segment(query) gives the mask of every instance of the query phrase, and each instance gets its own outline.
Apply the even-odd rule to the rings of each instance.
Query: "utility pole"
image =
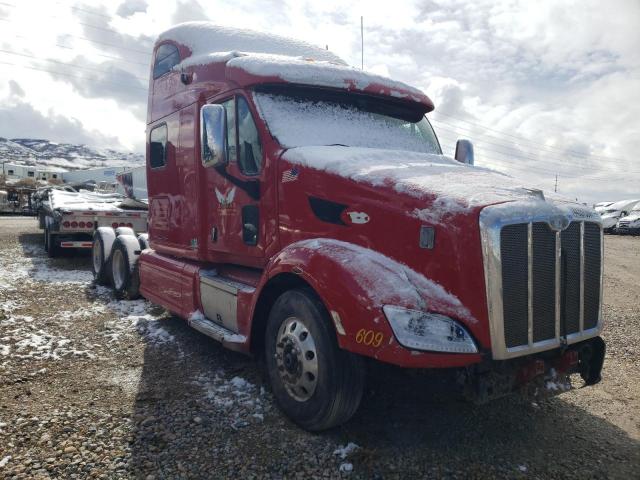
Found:
[[[558,177],[556,173],[555,178],[555,183],[554,192],[558,193],[557,192],[557,189]]]
[[[361,16],[361,70],[363,70],[364,60],[364,50],[363,31],[363,16]]]

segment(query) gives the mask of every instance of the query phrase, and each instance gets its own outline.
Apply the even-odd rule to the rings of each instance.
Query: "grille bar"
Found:
[[[599,224],[575,220],[562,232],[554,232],[546,222],[534,222],[505,225],[500,232],[500,248],[504,345],[509,350],[535,347],[542,344],[566,342],[569,336],[573,337],[598,326],[601,290],[601,232]]]

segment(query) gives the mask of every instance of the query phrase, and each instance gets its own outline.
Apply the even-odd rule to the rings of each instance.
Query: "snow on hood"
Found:
[[[305,42],[268,33],[258,32],[250,30],[219,26],[209,22],[197,21],[182,23],[174,26],[160,35],[157,43],[167,40],[173,41],[189,48],[194,56],[204,55],[216,52],[229,52],[238,51],[291,56],[315,59],[346,65],[342,59],[329,51]]]
[[[328,146],[309,146],[289,149],[284,153],[283,158],[290,162],[335,174],[356,181],[376,186],[391,185],[398,192],[421,198],[428,194],[436,196],[433,205],[424,210],[416,209],[413,214],[422,220],[436,223],[447,215],[466,212],[473,208],[512,200],[542,200],[543,196],[539,190],[527,188],[512,177],[484,168],[466,165],[446,156],[405,151],[350,147]]]

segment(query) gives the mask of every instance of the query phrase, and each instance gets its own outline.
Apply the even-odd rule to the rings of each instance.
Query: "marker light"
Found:
[[[458,322],[444,315],[402,308],[397,306],[385,305],[383,310],[399,343],[406,347],[417,350],[459,353],[477,353],[478,350],[468,331]]]

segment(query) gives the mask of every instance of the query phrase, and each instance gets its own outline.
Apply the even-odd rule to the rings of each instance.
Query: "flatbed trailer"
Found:
[[[76,192],[53,188],[48,191],[40,194],[39,215],[39,226],[44,232],[44,243],[45,249],[51,257],[57,256],[62,249],[91,249],[94,230],[100,227],[109,227],[114,228],[127,227],[136,233],[144,233],[147,229],[147,209],[146,204],[130,199],[119,194],[104,194],[91,192],[83,190]]]

